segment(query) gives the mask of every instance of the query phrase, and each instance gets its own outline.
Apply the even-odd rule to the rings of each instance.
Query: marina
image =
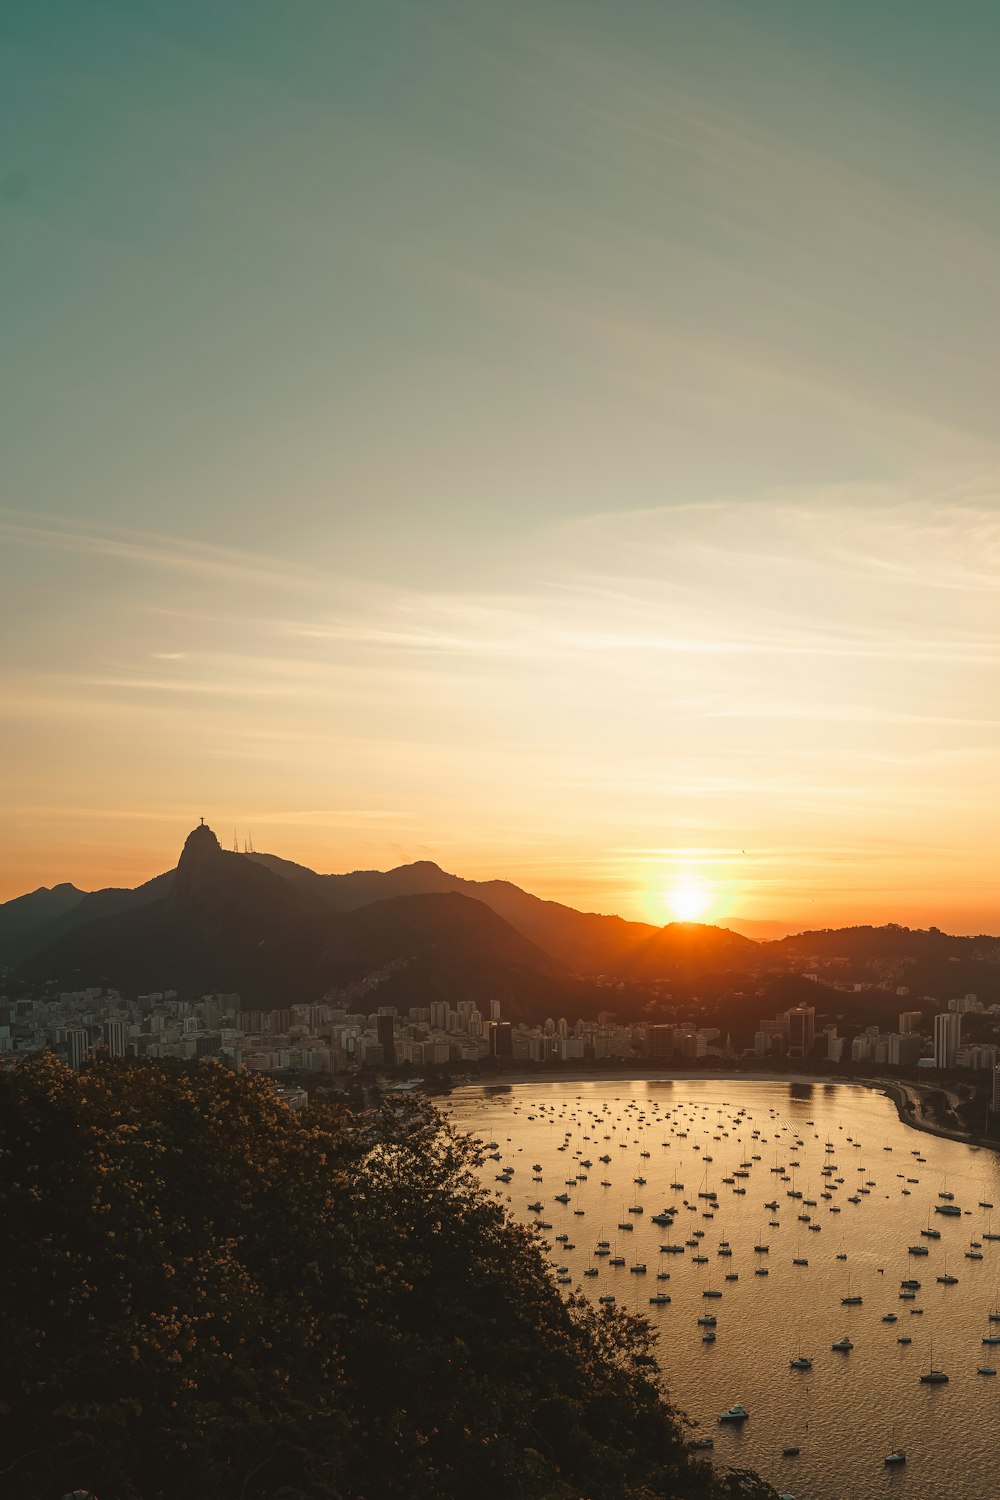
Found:
[[[580,1081],[459,1089],[444,1104],[451,1123],[484,1143],[496,1141],[506,1173],[497,1190],[515,1216],[540,1228],[562,1283],[610,1306],[644,1314],[656,1330],[670,1396],[697,1424],[692,1436],[718,1466],[753,1467],[795,1500],[825,1500],[890,1493],[900,1500],[956,1500],[993,1494],[1000,1387],[993,1375],[1000,1287],[1000,1252],[990,1238],[989,1207],[1000,1197],[1000,1158],[991,1152],[917,1133],[901,1123],[888,1097],[854,1085],[728,1080]],[[592,1157],[605,1161],[606,1177],[594,1180],[582,1163]],[[481,1175],[491,1188],[497,1171],[487,1162]],[[654,1276],[670,1285],[652,1291],[642,1283]],[[954,1454],[961,1452],[961,1480],[956,1479]],[[572,1225],[572,1242],[554,1243]]]

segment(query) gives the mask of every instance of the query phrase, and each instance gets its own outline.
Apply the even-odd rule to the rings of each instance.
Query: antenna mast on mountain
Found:
[[[234,826],[233,852],[239,853],[237,831]]]

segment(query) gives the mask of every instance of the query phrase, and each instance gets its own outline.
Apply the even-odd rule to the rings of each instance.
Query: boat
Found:
[[[949,1377],[945,1372],[935,1369],[933,1363],[933,1342],[930,1346],[929,1367],[927,1371],[919,1377],[920,1383],[933,1384],[941,1384],[948,1383]]]
[[[785,1446],[782,1451],[782,1457],[792,1457],[799,1456],[801,1450],[796,1446]]]
[[[997,1373],[996,1368],[991,1366],[979,1366],[977,1369],[977,1374],[985,1376],[995,1376]]]
[[[906,1463],[906,1453],[904,1449],[897,1446],[895,1439],[895,1427],[893,1427],[891,1441],[891,1450],[884,1460],[885,1465],[897,1466]]]
[[[831,1346],[833,1351],[842,1352],[850,1352],[854,1347],[852,1342],[846,1335],[834,1342]]]
[[[749,1412],[741,1403],[736,1403],[726,1411],[719,1415],[718,1421],[721,1423],[741,1423],[749,1419]]]
[[[960,1216],[962,1211],[958,1205],[953,1203],[944,1203],[935,1205],[935,1212],[948,1216]]]
[[[649,1301],[651,1305],[666,1305],[671,1303],[671,1296],[662,1292],[650,1297]]]

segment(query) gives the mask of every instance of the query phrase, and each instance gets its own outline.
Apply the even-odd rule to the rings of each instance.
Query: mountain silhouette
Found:
[[[410,1005],[456,996],[486,1000],[497,995],[528,1003],[563,967],[481,903],[453,891],[378,900],[348,913],[334,911],[324,900],[320,877],[300,879],[277,873],[264,861],[223,850],[211,829],[203,824],[188,836],[176,869],[121,899],[122,893],[101,893],[89,916],[42,943],[37,922],[31,952],[16,965],[17,976],[30,981],[54,981],[66,989],[105,984],[131,994],[167,989],[189,992],[238,991],[249,1004],[280,1005],[311,999],[379,973],[380,1004],[398,990]]]
[[[808,968],[813,961],[839,960],[862,978],[866,964],[884,975],[893,970],[919,992],[946,996],[971,990],[993,997],[1000,974],[1000,940],[909,929],[895,925],[813,931],[765,943],[708,924],[674,923],[661,927],[573,909],[538,897],[505,880],[464,880],[425,860],[393,868],[326,875],[274,855],[225,851],[210,828],[202,825],[190,832],[176,867],[137,887],[85,893],[68,884],[39,889],[0,906],[0,963],[27,981],[53,980],[65,989],[105,983],[130,993],[171,988],[185,992],[238,991],[251,1001],[284,1005],[295,998],[312,999],[378,974],[379,1003],[423,1004],[432,998],[503,998],[507,1015],[549,1013],[572,980],[683,981],[712,976],[715,988],[727,986],[726,974]]]

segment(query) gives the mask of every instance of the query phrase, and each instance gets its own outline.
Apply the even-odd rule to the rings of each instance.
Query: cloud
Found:
[[[0,541],[36,549],[105,557],[145,568],[191,574],[202,578],[276,590],[296,590],[319,587],[323,579],[320,573],[287,563],[277,563],[253,553],[150,533],[129,532],[116,528],[54,518],[29,523],[19,518],[20,512],[0,511]]]

